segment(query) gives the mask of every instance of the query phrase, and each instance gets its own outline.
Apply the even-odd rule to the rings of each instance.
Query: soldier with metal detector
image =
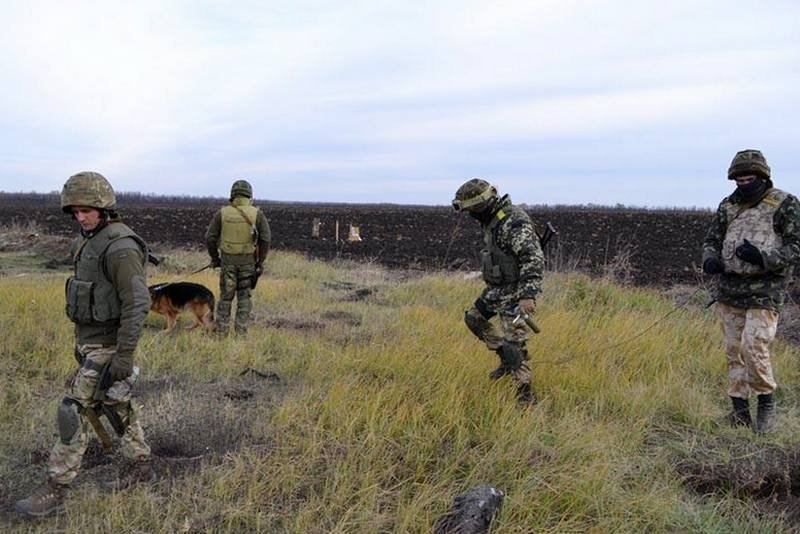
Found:
[[[253,191],[251,186],[246,180],[236,180],[231,187],[230,204],[217,211],[208,228],[206,235],[207,250],[211,259],[210,267],[220,267],[220,293],[215,316],[217,331],[223,335],[227,333],[230,318],[233,299],[237,298],[237,307],[235,321],[235,332],[240,335],[247,332],[252,307],[251,294],[263,270],[263,263],[269,251],[271,238],[269,225],[263,212],[252,204]]]
[[[729,417],[732,425],[751,427],[758,433],[774,432],[777,423],[774,393],[777,387],[770,358],[769,345],[775,337],[780,312],[786,297],[786,288],[794,268],[800,261],[800,204],[796,197],[773,187],[770,168],[759,150],[744,150],[737,153],[729,166],[727,178],[736,184],[736,191],[722,200],[706,235],[703,246],[703,269],[706,274],[719,275],[715,298],[725,340],[728,368],[728,392],[733,409]],[[749,399],[753,394],[757,397],[758,404],[755,425],[751,419]]]
[[[80,224],[80,233],[71,250],[75,272],[66,282],[66,315],[75,325],[76,344],[74,354],[79,366],[57,411],[58,440],[48,458],[47,481],[30,496],[16,503],[16,512],[33,517],[43,517],[61,509],[66,490],[77,475],[88,441],[88,426],[94,428],[107,450],[112,441],[98,417],[106,416],[122,442],[122,452],[130,461],[122,476],[103,485],[108,489],[120,489],[137,482],[151,481],[154,477],[150,459],[150,448],[146,442],[139,418],[140,407],[131,399],[131,389],[138,375],[138,368],[133,365],[134,355],[150,305],[146,276],[147,247],[141,238],[122,222],[116,211],[116,199],[112,187],[102,175],[94,172],[82,172],[69,178],[61,192],[61,208]]]
[[[498,196],[497,189],[485,180],[475,178],[465,182],[457,191],[451,205],[458,212],[465,212],[480,223],[484,233],[484,247],[481,252],[482,272],[486,287],[470,309],[465,312],[465,322],[472,333],[500,357],[500,366],[489,374],[491,379],[498,379],[507,374],[511,374],[517,384],[517,397],[520,402],[533,404],[536,400],[532,387],[526,344],[529,328],[539,331],[532,317],[536,308],[536,298],[540,294],[545,260],[539,237],[529,216],[522,208],[513,205],[508,195]],[[489,320],[496,315],[500,317],[501,329]],[[552,237],[553,229],[548,224],[548,232]]]

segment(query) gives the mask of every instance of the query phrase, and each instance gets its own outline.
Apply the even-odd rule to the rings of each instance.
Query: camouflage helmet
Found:
[[[460,186],[456,193],[452,203],[453,208],[457,211],[468,210],[466,211],[479,212],[484,211],[497,196],[497,191],[495,187],[485,180],[477,178],[472,178]]]
[[[728,179],[732,180],[737,177],[751,175],[756,175],[766,179],[770,179],[771,171],[764,156],[760,150],[748,149],[737,152],[734,157],[728,170]]]
[[[244,180],[238,180],[233,183],[231,188],[230,197],[232,199],[236,197],[243,197],[252,198],[253,194],[251,185],[248,181]]]
[[[61,208],[66,213],[70,213],[72,206],[84,206],[104,210],[113,210],[116,206],[116,198],[113,188],[104,176],[96,172],[84,171],[70,177],[64,185],[61,194]]]

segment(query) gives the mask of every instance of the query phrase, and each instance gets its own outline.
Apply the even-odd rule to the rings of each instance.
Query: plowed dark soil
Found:
[[[445,206],[356,205],[303,204],[257,202],[264,210],[271,225],[273,248],[302,252],[313,258],[324,259],[338,258],[373,261],[393,268],[477,270],[482,237],[478,224],[465,215],[458,215]],[[568,207],[547,208],[535,207],[528,210],[540,230],[549,220],[560,232],[547,253],[551,264],[599,273],[609,269],[618,269],[633,282],[646,285],[665,285],[697,282],[701,244],[712,215],[708,210],[638,210],[632,209]],[[213,215],[225,199],[165,198],[120,194],[119,211],[126,221],[150,243],[204,249],[204,234]],[[0,225],[36,223],[47,234],[72,235],[75,231],[74,223],[60,211],[58,195],[0,194]],[[361,241],[347,242],[350,224],[360,227]],[[312,222],[316,217],[321,223],[319,238],[312,237]],[[334,232],[338,221],[339,241]]]

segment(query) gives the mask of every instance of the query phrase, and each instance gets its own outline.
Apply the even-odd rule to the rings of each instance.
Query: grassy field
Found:
[[[778,342],[773,355],[779,383],[780,432],[764,438],[723,424],[728,405],[722,340],[712,313],[703,307],[703,294],[676,310],[676,300],[668,295],[568,273],[549,273],[537,318],[543,332],[529,341],[538,405],[518,407],[510,380],[488,381],[497,359],[471,336],[461,320],[482,285],[459,274],[408,275],[365,264],[314,262],[280,251],[269,256],[268,271],[255,292],[254,323],[248,336],[219,339],[196,331],[162,335],[163,318],[150,314],[137,356],[146,433],[157,457],[158,482],[109,495],[95,483],[122,463],[118,454],[103,456],[93,444],[63,514],[36,523],[15,518],[12,504],[42,482],[46,457],[56,435],[54,416],[64,382],[73,369],[71,327],[63,313],[64,272],[31,271],[29,258],[18,262],[4,255],[0,299],[0,528],[11,531],[70,532],[428,532],[456,495],[482,482],[503,489],[507,497],[492,532],[768,532],[797,528],[793,487],[798,467],[795,450],[800,433],[797,388],[800,377],[799,350]],[[150,282],[189,280],[217,289],[214,272],[185,275],[206,261],[200,253],[177,252],[150,273]]]

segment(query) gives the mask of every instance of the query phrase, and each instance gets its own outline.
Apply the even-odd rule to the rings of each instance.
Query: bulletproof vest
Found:
[[[519,265],[516,257],[502,250],[497,243],[497,229],[510,214],[517,216],[528,217],[524,210],[515,206],[509,206],[498,211],[490,222],[484,229],[484,242],[485,248],[481,251],[482,271],[484,281],[491,285],[505,285],[519,282]]]
[[[727,222],[726,234],[722,246],[722,256],[726,271],[744,275],[750,275],[763,274],[765,269],[760,266],[751,264],[736,257],[735,252],[736,248],[744,243],[745,239],[761,250],[770,250],[781,247],[783,243],[782,237],[775,232],[773,225],[773,220],[775,213],[788,194],[780,190],[772,188],[755,206],[750,207],[728,202],[724,205]]]
[[[255,246],[257,239],[256,221],[258,214],[258,208],[250,204],[250,200],[243,197],[233,198],[231,205],[223,207],[221,211],[221,231],[219,248],[223,253],[231,255],[252,255],[255,251]]]
[[[125,238],[132,238],[141,250],[143,266],[146,261],[147,247],[143,240],[124,224],[119,222],[111,222],[90,238],[84,238],[80,243],[73,257],[74,273],[66,282],[66,312],[69,319],[79,325],[94,325],[116,323],[120,320],[121,304],[116,291],[104,270],[105,254],[108,248],[115,242]]]

